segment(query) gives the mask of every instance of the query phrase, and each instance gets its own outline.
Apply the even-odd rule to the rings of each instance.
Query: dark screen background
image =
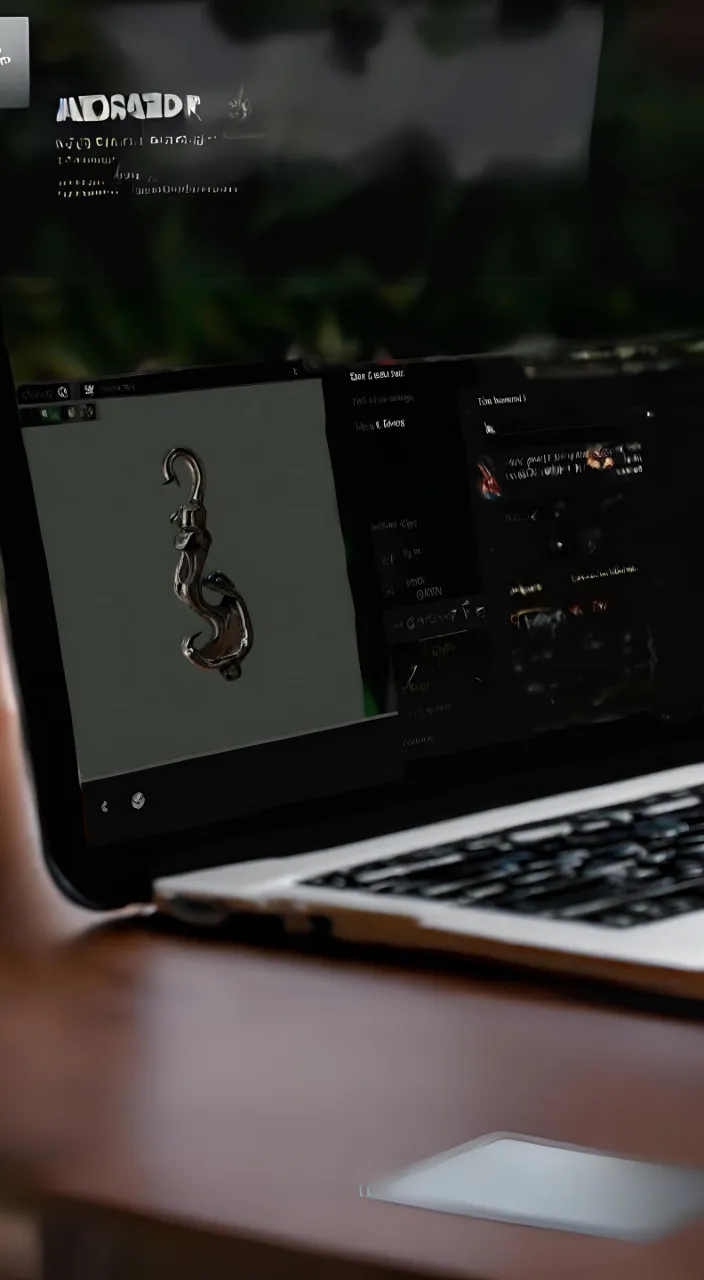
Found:
[[[33,68],[31,109],[0,113],[0,160],[5,178],[6,229],[1,302],[11,358],[17,380],[92,375],[153,367],[311,355],[329,361],[469,352],[552,338],[611,337],[698,328],[701,252],[698,217],[704,108],[693,49],[704,43],[695,18],[678,25],[678,5],[562,0],[467,0],[415,5],[369,0],[344,7],[329,0],[294,0],[238,5],[218,1],[99,5],[87,0],[57,0],[30,11]],[[228,131],[228,104],[243,85],[264,138],[192,151],[202,179],[234,181],[237,195],[134,195],[130,181],[106,199],[58,199],[56,142],[74,127],[55,123],[59,98],[66,94],[154,91],[202,94],[208,136]],[[143,160],[141,173],[161,181],[165,156],[154,151],[154,174]],[[108,129],[77,127],[77,136]]]

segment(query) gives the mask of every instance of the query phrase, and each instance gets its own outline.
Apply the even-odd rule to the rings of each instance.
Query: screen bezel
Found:
[[[71,715],[48,572],[27,457],[22,441],[13,376],[0,330],[0,400],[6,425],[4,457],[11,482],[4,487],[5,512],[0,525],[0,554],[3,558],[8,619],[47,863],[63,894],[98,911],[149,901],[156,877],[227,863],[292,855],[558,792],[601,784],[702,759],[704,734],[700,720],[685,728],[645,722],[640,718],[543,736],[538,750],[534,740],[429,763],[423,783],[392,785],[263,812],[251,817],[149,838],[91,847],[87,841]],[[537,761],[537,767],[526,768],[526,760]]]

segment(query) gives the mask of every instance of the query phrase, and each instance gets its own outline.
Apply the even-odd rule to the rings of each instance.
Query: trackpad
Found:
[[[375,1199],[413,1207],[506,1222],[637,1241],[653,1240],[671,1233],[704,1212],[704,1171],[623,1158],[602,1152],[556,1144],[511,1134],[494,1134],[450,1151],[362,1189],[362,1194]]]

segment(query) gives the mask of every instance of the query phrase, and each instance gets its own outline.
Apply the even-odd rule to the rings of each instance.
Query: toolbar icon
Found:
[[[145,802],[145,797],[143,793],[137,791],[132,797],[131,803],[133,808],[136,810],[140,810],[144,806]]]
[[[58,397],[62,399],[69,399],[69,388],[65,385],[60,385],[57,390]]]
[[[93,383],[84,383],[82,389],[82,395],[87,398],[94,396],[95,392],[95,387]]]

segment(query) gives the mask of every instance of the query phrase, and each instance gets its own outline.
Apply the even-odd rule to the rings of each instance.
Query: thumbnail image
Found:
[[[606,471],[612,469],[615,465],[615,459],[612,451],[608,446],[602,445],[592,445],[586,451],[586,464],[589,469],[595,471]]]
[[[478,461],[477,465],[479,470],[478,487],[481,497],[486,500],[494,500],[501,497],[501,488],[496,475],[495,467],[492,461],[485,457]]]

